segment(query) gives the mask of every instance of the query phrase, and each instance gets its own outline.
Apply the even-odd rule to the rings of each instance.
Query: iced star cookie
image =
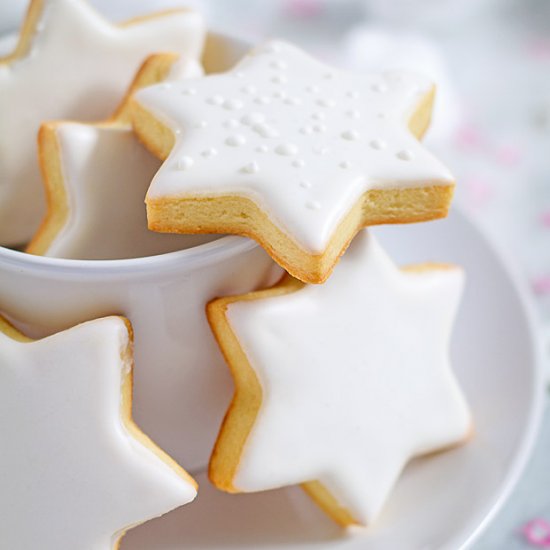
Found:
[[[231,370],[237,387],[211,459],[209,474],[216,487],[231,492],[255,492],[301,483],[308,494],[334,519],[343,525],[372,523],[380,513],[403,468],[411,458],[447,448],[465,441],[471,430],[470,412],[451,370],[448,347],[451,329],[463,286],[463,271],[452,266],[428,265],[398,270],[371,235],[364,231],[359,234],[325,286],[307,286],[289,277],[271,289],[233,298],[218,299],[208,305],[208,318]]]
[[[205,35],[204,22],[199,14],[189,11],[174,11],[134,20],[118,26],[108,23],[82,0],[32,0],[17,47],[11,55],[0,60],[0,245],[22,245],[31,238],[44,214],[44,202],[36,154],[36,136],[41,123],[48,120],[72,119],[83,121],[102,120],[111,114],[139,66],[148,55],[160,51],[180,52],[195,60],[201,52]]]
[[[145,208],[143,202],[151,180],[160,167],[160,162],[141,145],[133,133],[128,114],[128,100],[132,93],[141,87],[163,81],[196,77],[203,73],[198,62],[175,55],[152,55],[142,67],[121,104],[112,117],[104,122],[92,124],[68,122],[53,122],[44,124],[39,131],[39,159],[45,185],[48,207],[46,218],[26,250],[30,253],[72,259],[94,259],[101,260],[143,257],[186,248],[205,242],[209,237],[159,234],[148,230]]]
[[[196,485],[192,478],[144,435],[131,419],[132,384],[132,344],[129,324],[122,318],[110,317],[86,323],[42,340],[30,341],[0,317],[0,438],[2,445],[0,456],[0,537],[2,548],[28,550],[93,549],[97,550],[118,548],[119,541],[127,529],[191,501],[196,497]]]
[[[248,236],[258,241],[279,264],[296,277],[307,282],[319,283],[325,280],[357,231],[366,225],[423,221],[446,216],[454,187],[452,175],[417,141],[428,126],[435,87],[421,76],[402,72],[358,76],[329,68],[288,43],[272,41],[254,50],[228,73],[208,76],[192,84],[185,83],[141,89],[134,97],[133,120],[135,130],[152,152],[165,161],[152,183],[146,199],[149,227],[155,231],[191,233],[233,233]]]

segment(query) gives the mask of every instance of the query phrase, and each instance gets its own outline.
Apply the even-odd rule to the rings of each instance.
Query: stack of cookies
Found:
[[[33,0],[15,52],[0,64],[0,243],[8,247],[26,243],[27,253],[66,259],[106,260],[145,257],[199,245],[221,233],[253,238],[286,273],[275,286],[236,296],[222,296],[204,305],[208,321],[234,379],[235,391],[210,458],[209,475],[213,485],[227,492],[256,492],[299,483],[325,512],[341,525],[370,525],[379,514],[408,460],[465,442],[472,430],[471,414],[451,369],[448,346],[465,278],[458,266],[434,263],[397,268],[366,226],[420,222],[446,217],[453,194],[453,176],[418,141],[429,126],[435,86],[422,76],[402,71],[368,75],[350,74],[324,65],[288,42],[270,41],[252,49],[238,64],[224,73],[205,74],[200,61],[207,34],[200,15],[184,10],[144,18],[116,27],[103,20],[81,0]],[[127,528],[193,500],[197,485],[187,473],[144,435],[131,419],[132,320],[112,317],[96,320],[32,343],[4,320],[0,325],[0,417],[0,435],[11,447],[0,455],[0,538],[7,548],[113,548]],[[51,493],[62,492],[62,507],[47,507]]]

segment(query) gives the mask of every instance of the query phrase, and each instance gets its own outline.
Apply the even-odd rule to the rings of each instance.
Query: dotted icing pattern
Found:
[[[408,132],[407,119],[433,87],[425,78],[403,72],[374,75],[355,75],[329,69],[294,46],[281,42],[269,42],[247,56],[230,72],[197,80],[191,85],[187,82],[165,84],[140,91],[135,97],[141,103],[177,134],[177,145],[151,185],[149,198],[178,195],[205,196],[236,194],[251,198],[306,249],[315,253],[323,251],[339,222],[363,193],[370,188],[401,187],[452,183],[452,175]]]

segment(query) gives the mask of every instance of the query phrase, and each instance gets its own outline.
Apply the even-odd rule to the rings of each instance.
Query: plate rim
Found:
[[[525,320],[533,359],[531,366],[532,376],[532,396],[525,426],[525,431],[520,439],[510,466],[490,502],[484,515],[473,530],[466,529],[467,534],[461,533],[444,543],[460,550],[468,550],[481,537],[507,502],[526,470],[527,465],[533,453],[543,417],[545,397],[544,359],[548,357],[544,350],[543,327],[537,317],[534,297],[529,291],[526,277],[521,274],[519,264],[512,259],[510,252],[489,233],[475,217],[460,204],[456,203],[452,207],[452,212],[474,228],[479,238],[492,253],[502,268],[502,272],[509,280],[517,295],[519,307]]]

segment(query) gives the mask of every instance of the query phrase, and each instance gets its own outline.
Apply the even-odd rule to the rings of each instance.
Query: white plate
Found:
[[[537,343],[529,307],[523,292],[500,257],[476,227],[462,214],[455,210],[447,220],[424,224],[377,228],[376,233],[398,263],[414,263],[429,260],[456,262],[466,268],[468,281],[452,344],[454,366],[473,410],[476,432],[472,441],[462,448],[427,459],[418,459],[406,469],[379,521],[371,528],[346,534],[325,517],[297,487],[258,494],[231,496],[214,490],[204,474],[198,475],[200,486],[199,497],[195,503],[130,531],[123,540],[121,550],[245,549],[324,550],[455,550],[469,546],[500,507],[519,477],[530,451],[540,416],[543,389]],[[290,448],[288,459],[293,460]]]

